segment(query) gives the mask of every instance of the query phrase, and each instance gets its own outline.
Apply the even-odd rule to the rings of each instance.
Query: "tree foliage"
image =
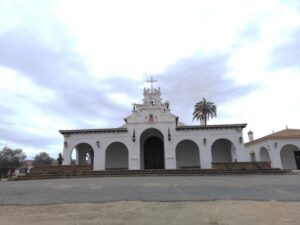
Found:
[[[205,127],[207,125],[207,121],[211,118],[213,118],[217,116],[217,108],[215,104],[213,102],[207,101],[206,100],[204,97],[203,99],[195,104],[194,109],[193,116],[193,120],[195,119],[200,120],[204,120]]]
[[[63,160],[64,160],[61,153],[59,153],[59,155],[57,159],[58,165],[62,165]]]
[[[24,163],[26,156],[22,149],[14,149],[16,150],[6,147],[4,147],[0,152],[0,182],[3,175],[4,177],[8,176],[8,172],[10,171],[10,176],[12,176],[14,170],[17,168],[21,167]]]
[[[53,161],[54,161],[54,159],[50,157],[48,153],[44,152],[41,152],[35,156],[33,162],[33,166],[36,167],[43,166],[47,166],[52,165]]]
[[[4,147],[0,152],[0,168],[15,169],[22,166],[26,157],[26,154],[21,150],[23,149],[14,149],[16,150],[6,147]]]

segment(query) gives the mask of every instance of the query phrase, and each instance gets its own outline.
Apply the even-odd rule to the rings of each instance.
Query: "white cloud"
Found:
[[[270,133],[273,131],[278,131],[283,129],[287,126],[291,128],[300,128],[300,121],[297,119],[300,108],[300,103],[297,98],[298,94],[298,85],[300,81],[299,70],[289,69],[284,69],[273,73],[268,79],[266,79],[261,81],[262,88],[259,89],[246,96],[237,99],[223,106],[224,113],[228,115],[227,121],[233,122],[235,120],[246,121],[248,124],[247,130],[253,130],[257,138]]]

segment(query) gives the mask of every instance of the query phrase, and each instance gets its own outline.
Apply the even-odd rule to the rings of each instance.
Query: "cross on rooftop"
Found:
[[[154,80],[152,76],[151,75],[151,79],[149,80],[147,80],[145,81],[151,83],[151,93],[153,93],[153,83],[157,82],[157,80]]]

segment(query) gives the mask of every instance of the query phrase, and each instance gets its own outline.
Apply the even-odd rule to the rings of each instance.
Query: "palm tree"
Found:
[[[193,121],[195,119],[199,120],[199,118],[201,123],[201,120],[204,120],[204,124],[206,127],[207,123],[207,120],[211,118],[213,118],[217,116],[217,108],[215,104],[212,102],[208,101],[207,102],[205,98],[203,98],[202,101],[197,102],[194,107],[193,117]]]

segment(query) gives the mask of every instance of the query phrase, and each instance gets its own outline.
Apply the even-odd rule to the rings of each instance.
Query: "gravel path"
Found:
[[[163,225],[161,224],[175,225],[252,225],[256,224],[261,225],[299,225],[299,216],[300,202],[277,202],[273,201],[269,202],[237,201],[214,201],[212,202],[121,202],[99,203],[95,204],[89,203],[69,204],[41,206],[0,206],[0,225],[55,225],[59,224],[68,225],[79,225],[83,224],[94,225],[142,225]]]

